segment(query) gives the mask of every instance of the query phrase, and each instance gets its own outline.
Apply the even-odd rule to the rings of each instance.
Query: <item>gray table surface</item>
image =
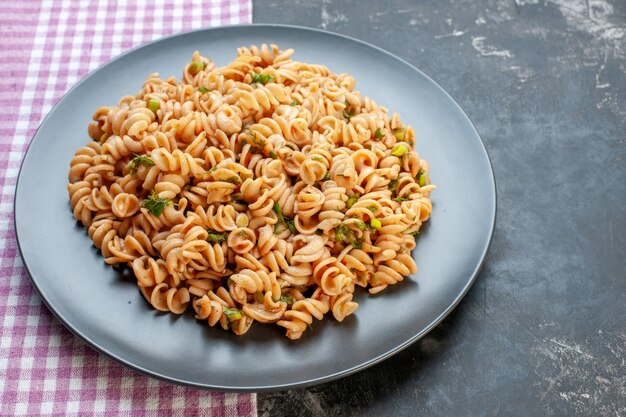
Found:
[[[374,367],[344,379],[311,388],[259,395],[259,416],[597,416],[626,417],[626,0],[534,0],[326,1],[255,0],[253,20],[257,23],[284,23],[321,28],[362,39],[402,57],[432,77],[458,101],[478,129],[490,155],[498,186],[498,217],[494,239],[481,275],[457,309],[429,335],[399,354]]]

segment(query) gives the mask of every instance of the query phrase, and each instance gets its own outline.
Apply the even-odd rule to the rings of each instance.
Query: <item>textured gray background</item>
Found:
[[[379,0],[327,1],[255,0],[253,20],[257,23],[285,23],[321,28],[363,39],[402,57],[428,74],[453,96],[474,122],[491,156],[498,188],[498,216],[495,236],[483,271],[464,301],[440,326],[419,342],[385,362],[353,376],[313,388],[259,395],[259,416],[540,416],[626,416],[626,4],[623,0],[477,0],[383,1]],[[467,172],[468,187],[473,173]]]

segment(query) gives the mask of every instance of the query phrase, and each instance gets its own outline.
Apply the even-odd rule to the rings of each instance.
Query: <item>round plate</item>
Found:
[[[48,307],[63,324],[97,350],[143,373],[177,383],[218,390],[257,391],[284,389],[324,382],[362,370],[402,350],[428,332],[456,306],[474,281],[490,243],[495,219],[495,184],[488,156],[476,130],[462,110],[442,88],[410,64],[376,47],[348,37],[312,29],[273,25],[251,25],[201,30],[165,38],[133,50],[103,65],[71,89],[46,117],[34,137],[21,167],[15,198],[15,224],[21,254],[33,282]],[[359,288],[355,297],[361,307],[341,324],[329,318],[314,323],[314,329],[297,342],[287,340],[278,326],[255,324],[242,338],[195,320],[191,313],[181,316],[156,312],[144,301],[131,277],[125,277],[106,265],[83,228],[72,218],[66,187],[69,163],[76,149],[88,142],[87,127],[93,112],[101,105],[116,104],[122,96],[136,93],[149,73],[180,77],[184,66],[196,49],[221,66],[235,58],[237,47],[272,42],[283,48],[295,48],[295,60],[327,65],[335,73],[347,72],[356,78],[358,90],[399,115],[416,130],[416,149],[430,163],[432,182],[439,187],[432,194],[434,205],[432,218],[420,234],[414,254],[420,272],[374,297]]]

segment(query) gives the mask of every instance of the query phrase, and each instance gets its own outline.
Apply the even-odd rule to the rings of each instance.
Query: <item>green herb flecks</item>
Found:
[[[245,238],[249,238],[250,237],[246,231],[245,230],[241,230],[236,233],[237,236]]]
[[[381,129],[379,126],[375,132],[374,138],[378,140],[384,138],[384,134],[383,134]]]
[[[208,230],[208,234],[207,241],[211,243],[221,243],[226,241],[228,236],[227,232],[222,233],[212,230]]]
[[[375,218],[372,218],[370,221],[370,226],[374,229],[379,230],[382,228],[382,224],[381,221]]]
[[[290,106],[294,107],[298,105],[301,105],[301,103],[297,100],[294,98],[292,102],[291,101]]]
[[[240,178],[241,177],[236,176],[232,176],[228,178],[223,180],[222,181],[234,184],[238,184],[238,183],[242,182]]]
[[[207,88],[203,87],[199,87],[198,90],[199,92],[204,94],[209,92],[211,91]]]
[[[252,84],[257,83],[263,84],[264,85],[274,80],[274,77],[271,75],[266,75],[254,73],[251,74],[252,79],[251,82]]]
[[[270,158],[274,159],[278,159],[278,155],[275,152],[271,151],[270,151],[268,155],[269,155]]]
[[[229,322],[232,322],[241,319],[242,317],[241,311],[237,309],[225,308],[224,308],[223,312]]]
[[[350,121],[352,117],[353,117],[357,114],[355,113],[353,113],[347,109],[346,108],[343,112],[343,115],[346,120]]]
[[[365,230],[369,228],[367,224],[365,222],[361,221],[354,222],[360,230]]]
[[[347,208],[349,209],[357,202],[360,197],[360,193],[356,193],[354,194],[348,198],[347,203]]]
[[[330,180],[331,176],[330,172],[327,172],[323,178],[323,179],[321,180],[326,181]]]
[[[404,128],[399,128],[392,130],[392,134],[395,136],[398,141],[403,141],[405,137],[406,131],[406,129]]]
[[[143,165],[147,167],[151,167],[155,165],[153,160],[147,156],[143,155],[138,155],[134,154],[137,155],[131,160],[129,168],[129,173],[130,171],[131,175],[135,175],[139,165]]]
[[[359,250],[362,246],[362,242],[356,235],[354,231],[349,228],[345,224],[341,224],[335,228],[335,237],[336,241],[346,242]]]
[[[388,187],[390,191],[394,192],[397,189],[398,181],[396,178],[395,180],[391,180]]]
[[[288,305],[293,305],[294,303],[294,298],[288,295],[281,295],[279,301],[284,302]]]
[[[291,233],[296,234],[297,230],[294,223],[294,220],[288,217],[283,215],[282,210],[279,204],[275,203],[273,207],[274,212],[277,214],[278,220],[274,227],[274,233],[277,234],[287,229],[291,230]]]
[[[266,143],[264,139],[258,139],[255,132],[249,129],[246,133],[251,137],[250,142],[251,148],[250,146],[249,151],[256,154],[260,154],[265,155],[265,150]],[[248,140],[244,139],[241,144],[245,146],[248,142]]]
[[[148,198],[144,199],[142,203],[142,207],[148,209],[154,216],[159,217],[167,206],[174,203],[170,199],[164,198],[159,197],[155,190],[152,190],[151,194]]]

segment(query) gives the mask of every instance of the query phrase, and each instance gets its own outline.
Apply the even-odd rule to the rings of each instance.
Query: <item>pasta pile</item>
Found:
[[[355,89],[355,79],[347,74],[334,74],[325,66],[291,60],[293,50],[264,45],[238,49],[236,60],[221,68],[195,51],[180,80],[150,75],[137,95],[123,97],[116,106],[97,108],[87,132],[93,140],[79,149],[71,161],[68,190],[75,218],[82,223],[107,264],[131,266],[142,294],[155,309],[180,314],[191,305],[199,319],[243,335],[254,321],[281,325],[290,339],[297,339],[317,320],[329,313],[340,322],[359,307],[352,297],[357,285],[375,294],[418,270],[411,256],[417,234],[431,212],[429,165],[413,150],[415,131]]]

